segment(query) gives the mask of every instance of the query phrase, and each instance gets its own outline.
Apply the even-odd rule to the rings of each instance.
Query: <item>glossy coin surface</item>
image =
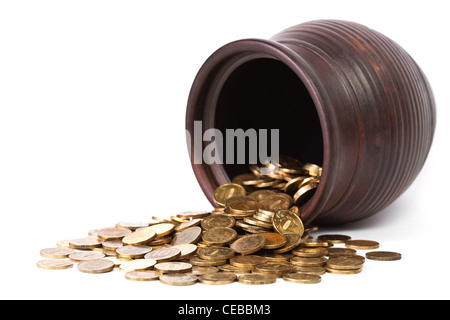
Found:
[[[241,284],[256,285],[271,284],[276,282],[276,277],[270,275],[256,274],[251,274],[247,275],[242,275],[238,277],[238,282],[243,283]]]
[[[159,280],[159,278],[162,274],[160,272],[156,271],[148,270],[150,271],[133,271],[127,272],[124,277],[128,280],[135,281],[150,281]]]
[[[208,230],[203,233],[202,238],[205,243],[212,245],[222,245],[227,244],[231,242],[236,239],[237,235],[237,233],[234,229],[228,228],[214,228]]]
[[[37,267],[41,269],[52,270],[61,270],[68,269],[72,267],[73,267],[73,262],[69,260],[61,259],[45,259],[47,260],[42,260],[38,262],[37,263]]]
[[[379,248],[379,243],[375,241],[369,240],[350,240],[345,243],[345,246],[348,248],[359,250],[371,250]]]
[[[231,248],[223,247],[203,247],[205,248],[200,248],[197,250],[197,254],[200,258],[208,260],[221,260],[228,259],[234,256],[234,252]]]
[[[106,228],[100,229],[97,233],[97,237],[104,240],[119,240],[121,239],[132,232],[130,229],[115,227],[117,228]]]
[[[146,228],[139,229],[125,236],[122,240],[122,242],[126,245],[142,245],[147,243],[156,238],[157,234],[155,230],[149,228],[152,228],[150,227],[144,227]]]
[[[112,271],[114,268],[114,264],[111,260],[105,259],[93,259],[95,260],[91,260],[80,262],[77,267],[80,272],[87,273],[103,273]]]
[[[246,191],[244,187],[238,184],[232,183],[228,184],[225,184],[220,186],[215,190],[214,195],[214,199],[217,204],[221,206],[225,206],[226,201],[231,198],[234,197],[240,196],[244,196],[246,195]]]
[[[181,250],[179,248],[173,247],[164,247],[162,248],[156,249],[150,252],[145,255],[145,259],[153,259],[157,261],[158,262],[165,262],[177,259],[181,254]]]
[[[400,253],[395,252],[379,251],[372,251],[374,252],[370,252],[366,253],[366,258],[371,260],[384,261],[394,261],[401,260],[402,257]]]
[[[313,284],[320,283],[321,281],[321,277],[317,275],[304,273],[288,273],[283,276],[284,280],[289,282],[305,284]]]
[[[70,248],[62,248],[58,247],[56,248],[47,248],[40,251],[40,254],[42,257],[56,259],[61,259],[68,258],[70,254],[74,253],[76,251]]]
[[[188,263],[182,262],[161,262],[163,263],[158,263],[154,265],[155,270],[157,270],[163,273],[181,273],[188,272],[192,270],[192,265]]]
[[[215,214],[203,219],[201,222],[201,227],[202,225],[203,229],[208,230],[213,228],[222,227],[230,228],[234,227],[235,223],[235,219],[232,217],[228,215],[222,214]]]
[[[202,233],[202,229],[201,228],[197,226],[193,226],[181,231],[174,236],[171,242],[172,245],[188,244],[192,244],[197,242],[201,237]]]
[[[233,242],[230,247],[236,252],[245,255],[254,253],[260,250],[264,247],[265,243],[265,238],[263,235],[259,234],[252,234],[250,235],[246,235]]]
[[[302,236],[304,232],[304,228],[303,224],[301,220],[297,215],[292,212],[288,210],[280,210],[275,213],[273,220],[273,226],[276,231],[281,234],[288,233],[296,233]]]
[[[168,274],[164,274],[160,276],[160,282],[168,285],[177,286],[185,286],[192,285],[196,283],[198,279],[197,276],[193,275]]]
[[[236,281],[237,277],[235,274],[231,273],[210,273],[208,274],[200,275],[198,279],[200,283],[210,285],[222,285],[232,283]]]

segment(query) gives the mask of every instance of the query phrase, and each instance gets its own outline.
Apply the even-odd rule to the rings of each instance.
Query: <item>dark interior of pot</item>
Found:
[[[279,60],[266,58],[260,58],[243,63],[232,72],[225,82],[218,98],[215,117],[215,128],[219,129],[224,136],[224,145],[231,143],[225,134],[227,129],[241,129],[249,135],[245,139],[245,164],[238,164],[237,149],[239,145],[238,140],[234,138],[234,164],[229,163],[226,147],[223,148],[224,168],[230,179],[239,174],[249,172],[250,152],[251,148],[249,145],[251,141],[255,142],[248,129],[254,129],[258,134],[258,145],[263,137],[259,133],[259,129],[267,129],[266,150],[258,148],[258,160],[262,159],[259,154],[271,156],[271,133],[274,133],[273,129],[279,129],[279,154],[295,157],[304,163],[313,163],[323,166],[323,139],[320,121],[313,101],[307,89],[301,80],[292,70]]]

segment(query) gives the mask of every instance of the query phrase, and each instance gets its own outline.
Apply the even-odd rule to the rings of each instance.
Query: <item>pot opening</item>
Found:
[[[237,67],[226,79],[218,96],[214,122],[214,126],[222,132],[226,132],[226,129],[242,129],[246,132],[250,129],[255,129],[257,133],[262,129],[267,129],[267,149],[264,153],[270,157],[271,149],[270,139],[273,129],[279,129],[279,154],[282,155],[295,157],[303,163],[312,163],[322,166],[324,157],[323,138],[320,120],[313,101],[307,89],[299,77],[287,66],[279,60],[268,58],[259,58],[245,62]],[[234,141],[234,165],[226,161],[223,167],[230,179],[240,174],[249,172],[249,162],[250,138],[245,137],[245,164],[237,164],[237,140]],[[224,148],[223,159],[227,159],[226,148]],[[258,144],[261,136],[258,134]],[[261,151],[258,146],[258,156]]]

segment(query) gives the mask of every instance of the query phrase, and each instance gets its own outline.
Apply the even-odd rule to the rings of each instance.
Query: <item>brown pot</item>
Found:
[[[187,106],[186,129],[194,136],[194,121],[202,121],[203,132],[209,128],[226,129],[280,129],[280,154],[294,156],[305,162],[316,163],[323,166],[321,183],[311,200],[303,206],[301,216],[306,224],[340,224],[365,218],[382,210],[402,194],[414,180],[423,166],[431,146],[435,128],[436,114],[433,95],[427,79],[415,61],[396,42],[369,28],[353,22],[331,20],[320,20],[301,24],[282,31],[269,40],[247,39],[230,43],[217,50],[203,65],[193,83]],[[191,160],[196,177],[209,201],[214,205],[213,194],[216,187],[230,181],[233,176],[248,171],[248,165],[218,164],[195,164],[193,154]]]

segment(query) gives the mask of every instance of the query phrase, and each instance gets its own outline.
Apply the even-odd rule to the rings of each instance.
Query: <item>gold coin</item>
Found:
[[[149,246],[159,246],[161,245],[170,243],[172,241],[172,237],[170,236],[164,236],[155,238],[146,244]]]
[[[235,256],[229,259],[230,263],[230,264],[236,267],[253,269],[256,265],[265,263],[267,262],[267,258],[261,256],[255,255],[246,255],[244,256]]]
[[[271,190],[264,189],[262,190],[258,190],[251,193],[248,195],[258,201],[260,201],[269,196],[275,194],[275,192]]]
[[[92,260],[89,260],[80,262],[77,267],[80,272],[87,273],[104,273],[112,271],[114,268],[114,263],[111,261],[107,259],[96,259]]]
[[[194,219],[178,224],[180,225],[175,226],[174,231],[176,232],[180,232],[187,229],[191,227],[200,225],[202,219],[198,218],[192,218]]]
[[[298,266],[294,265],[292,271],[298,273],[304,273],[318,275],[322,275],[326,273],[326,269],[323,267],[318,267],[302,266]]]
[[[134,259],[143,258],[145,255],[153,250],[151,247],[144,245],[135,245],[137,246],[131,245],[127,245],[129,246],[124,246],[120,248],[116,249],[119,258],[130,259]]]
[[[259,208],[259,204],[258,202],[253,200],[254,201],[237,201],[232,203],[227,207],[232,214],[239,216],[250,216],[254,214],[258,209]]]
[[[292,179],[285,185],[284,192],[293,197],[305,180],[309,178],[308,176],[299,176],[297,177]]]
[[[291,258],[290,263],[294,265],[305,266],[312,266],[319,267],[324,266],[328,259],[324,257],[311,258],[303,257],[296,256],[296,257]]]
[[[91,260],[95,260],[100,259],[105,257],[105,254],[101,252],[88,251],[86,252],[75,252],[69,255],[69,259],[74,262],[79,262]]]
[[[45,260],[41,260],[37,262],[37,267],[41,269],[52,270],[61,270],[68,269],[72,267],[73,267],[73,263],[69,260],[61,259],[47,259]]]
[[[151,226],[142,229],[138,229],[122,238],[122,242],[126,245],[142,245],[147,243],[156,238],[157,234],[157,233]]]
[[[136,259],[134,260],[128,261],[121,264],[119,267],[121,272],[137,271],[141,271],[151,269],[157,262],[156,260],[152,259]]]
[[[166,248],[162,248],[154,250],[150,252],[145,255],[145,259],[153,259],[157,261],[158,262],[165,262],[174,260],[178,258],[181,254],[181,250],[175,247],[164,247]]]
[[[311,181],[310,183],[304,185],[297,191],[293,197],[294,201],[297,206],[302,206],[308,202],[311,199],[315,192],[319,184],[320,183]]]
[[[116,228],[125,228],[130,230],[133,231],[139,228],[144,228],[149,226],[149,223],[143,222],[119,222],[117,223],[116,224]]]
[[[331,246],[333,246],[333,244],[329,243],[329,242],[311,238],[306,238],[308,239],[302,239],[299,246],[302,247],[323,247],[327,248]]]
[[[156,233],[156,237],[160,237],[168,235],[174,230],[175,226],[173,223],[159,223],[161,224],[157,224],[147,227],[151,230],[155,231]]]
[[[328,273],[337,274],[349,275],[352,274],[359,274],[362,270],[362,268],[356,269],[336,269],[326,266],[325,268]]]
[[[162,274],[160,272],[151,270],[148,270],[144,271],[133,271],[127,272],[124,277],[128,280],[135,281],[150,281],[159,280],[159,278]]]
[[[206,247],[202,248],[197,249],[197,255],[201,258],[207,260],[221,260],[228,259],[234,256],[234,252],[231,248],[223,247]]]
[[[115,227],[117,228],[106,228],[100,229],[97,233],[97,237],[104,240],[120,240],[124,237],[132,232],[130,229],[123,228],[119,228]]]
[[[75,239],[69,241],[70,248],[82,250],[91,250],[95,248],[98,248],[102,246],[102,242],[100,241],[95,237],[89,237],[85,238]]]
[[[277,277],[281,277],[285,274],[291,272],[293,266],[285,264],[267,263],[263,263],[265,264],[259,264],[254,267],[253,273],[258,273],[269,274],[273,275]]]
[[[326,266],[335,270],[337,270],[361,269],[363,267],[363,263],[359,259],[351,257],[336,257],[330,259],[326,262]]]
[[[296,233],[302,236],[304,232],[304,227],[302,222],[300,218],[289,210],[278,210],[275,214],[273,218],[273,226],[276,231],[281,234],[288,233]]]
[[[265,243],[265,238],[263,235],[259,234],[252,234],[250,235],[246,235],[240,238],[233,242],[230,246],[234,251],[243,255],[246,255],[254,253],[260,250],[264,247]]]
[[[306,247],[299,247],[292,250],[293,254],[300,257],[313,258],[320,257],[324,256],[328,254],[328,252],[327,248],[321,247],[312,247],[310,248]]]
[[[56,245],[57,247],[62,248],[70,248],[70,240],[61,240],[56,243]]]
[[[244,187],[238,184],[232,183],[228,183],[230,184],[225,184],[220,186],[215,190],[214,195],[214,199],[216,203],[217,204],[223,207],[224,207],[227,200],[233,197],[240,196],[244,196],[246,195],[246,191]]]
[[[267,233],[260,233],[266,238],[265,240],[265,244],[263,248],[264,249],[276,249],[282,247],[286,244],[287,240],[285,236],[281,234],[277,233],[269,232],[265,232]]]
[[[374,252],[370,252],[366,253],[366,258],[367,258],[371,260],[384,261],[392,261],[401,260],[401,256],[402,257],[400,253],[383,251],[372,251]]]
[[[341,256],[346,255],[344,256],[351,255],[356,255],[357,251],[355,249],[345,248],[329,248],[327,249],[328,253],[327,255],[330,257]]]
[[[321,176],[322,168],[319,166],[315,164],[308,163],[304,165],[302,169],[306,171],[305,172],[311,176],[317,177]]]
[[[251,217],[246,217],[242,220],[246,223],[260,227],[268,229],[272,229],[272,223],[265,222]]]
[[[224,272],[229,272],[237,274],[244,274],[251,273],[252,269],[253,268],[249,268],[239,267],[229,264],[225,264],[217,267],[219,269]]]
[[[326,241],[330,243],[336,244],[345,243],[349,240],[351,239],[351,237],[346,235],[336,234],[325,234],[317,237],[318,240]]]
[[[192,285],[196,283],[198,279],[197,276],[193,275],[185,274],[187,275],[177,274],[164,274],[160,276],[160,282],[168,285],[179,286],[183,286]]]
[[[203,218],[209,216],[210,213],[207,211],[188,211],[184,212],[177,214],[177,217],[182,218],[188,218],[192,219],[197,218]]]
[[[345,245],[346,247],[351,249],[362,250],[371,250],[379,248],[379,243],[375,241],[369,240],[350,240],[345,243]]]
[[[104,250],[109,250],[114,251],[119,248],[123,247],[123,242],[119,240],[109,240],[102,242],[102,246]]]
[[[272,276],[273,275],[257,274],[250,274],[248,275],[242,275],[238,277],[238,282],[242,283],[243,284],[254,285],[271,284],[276,282],[276,277]]]
[[[214,228],[220,227],[233,228],[235,224],[235,219],[232,217],[228,215],[224,214],[216,214],[205,218],[201,221],[201,225],[203,229],[208,230]]]
[[[321,277],[318,275],[303,273],[289,273],[282,276],[285,281],[296,283],[309,284],[321,283]]]
[[[76,252],[72,249],[68,248],[62,248],[56,247],[58,248],[49,248],[43,249],[40,251],[40,255],[45,258],[60,259],[68,258],[70,254]]]
[[[202,266],[218,266],[226,264],[228,260],[224,259],[225,260],[209,260],[203,259],[197,256],[194,256],[190,258],[189,262],[191,265]]]
[[[197,249],[197,245],[193,244],[179,244],[177,245],[173,245],[174,248],[176,248],[180,249],[181,253],[181,255],[177,258],[180,259],[185,259],[189,258],[195,254]]]
[[[184,262],[162,262],[154,265],[155,270],[157,270],[163,273],[183,273],[188,272],[192,270],[192,264]]]
[[[218,268],[214,266],[193,266],[191,271],[193,275],[198,275],[196,276],[207,274],[215,273],[219,272],[219,268]]]
[[[259,208],[266,211],[275,212],[279,210],[288,210],[291,205],[291,201],[283,196],[281,196],[277,194],[270,196],[259,202]]]
[[[224,245],[229,243],[236,239],[237,235],[237,233],[234,229],[228,228],[214,228],[207,230],[203,233],[202,238],[203,241],[208,244],[213,245]]]
[[[236,275],[232,273],[208,273],[210,274],[205,274],[201,275],[198,279],[200,283],[210,285],[222,285],[232,283],[236,281]]]
[[[174,236],[171,242],[171,245],[188,244],[196,243],[201,237],[202,233],[202,229],[198,226],[194,226],[181,231]]]

